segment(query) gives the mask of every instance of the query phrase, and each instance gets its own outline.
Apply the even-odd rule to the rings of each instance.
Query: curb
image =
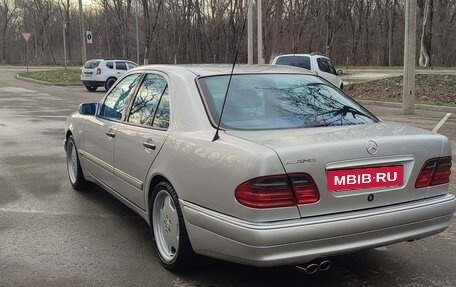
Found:
[[[15,78],[21,80],[33,83],[49,86],[83,86],[83,84],[74,82],[75,83],[64,83],[60,82],[54,83],[40,80],[32,79],[20,76],[17,73]]]
[[[415,109],[421,110],[436,111],[455,113],[456,113],[456,107],[446,106],[431,105],[425,104],[415,104]],[[386,102],[382,101],[364,100],[357,100],[355,101],[359,102],[364,105],[373,105],[385,107],[389,107],[402,108],[402,103],[398,102]]]

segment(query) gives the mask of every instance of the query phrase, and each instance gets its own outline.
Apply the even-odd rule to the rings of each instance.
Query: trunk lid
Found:
[[[318,188],[320,195],[320,199],[317,203],[298,206],[301,217],[316,216],[397,204],[426,198],[429,188],[415,189],[415,182],[426,160],[441,156],[444,137],[440,135],[424,130],[400,124],[383,122],[381,123],[352,126],[313,128],[298,130],[240,131],[231,130],[226,133],[272,148],[278,155],[287,173],[306,173],[312,176]],[[381,180],[380,186],[358,189],[345,188],[335,191],[329,189],[328,174],[333,184],[335,179],[340,183],[348,179],[339,173],[342,169],[342,174],[358,174],[364,171],[372,171],[375,179],[375,172]],[[403,181],[398,185],[383,182],[384,176],[388,176],[392,179],[400,174],[394,174],[393,170],[403,173]],[[388,174],[381,177],[379,172]],[[340,175],[334,179],[333,173]],[[374,153],[371,148],[377,149]]]

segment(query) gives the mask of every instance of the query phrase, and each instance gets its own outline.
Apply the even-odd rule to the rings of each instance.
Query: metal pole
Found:
[[[29,71],[29,58],[28,45],[28,41],[26,41],[26,55],[27,61],[26,59],[27,67],[27,74]]]
[[[414,114],[415,96],[415,70],[416,28],[416,0],[406,0],[405,21],[404,51],[404,65],[403,88],[403,113],[406,115]]]
[[[67,68],[67,58],[66,41],[66,36],[65,34],[66,24],[67,23],[63,22],[63,41],[64,57],[64,66],[66,70]]]
[[[81,41],[82,49],[81,54],[82,66],[87,60],[86,41],[85,31],[84,16],[83,11],[82,0],[79,0],[79,5],[80,23],[81,37]]]
[[[257,33],[258,33],[257,37],[258,37],[257,43],[258,63],[259,64],[264,64],[263,53],[263,41],[262,22],[262,17],[263,19],[262,10],[262,0],[257,0],[257,21],[258,29]]]
[[[253,64],[253,4],[252,6],[253,0],[249,0],[248,5],[248,16],[247,14],[248,22],[248,64]]]
[[[136,23],[136,59],[138,60],[135,62],[139,64],[139,32],[138,15],[138,1],[140,0],[137,0],[136,3],[136,11],[135,15],[136,15],[135,19]]]

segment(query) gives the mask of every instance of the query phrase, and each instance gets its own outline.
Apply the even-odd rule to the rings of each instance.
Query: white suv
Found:
[[[85,87],[90,91],[95,91],[99,87],[105,87],[106,90],[109,90],[112,85],[116,82],[119,77],[127,71],[138,66],[136,63],[127,60],[107,58],[108,59],[92,59],[86,62],[82,70],[81,76],[81,80]]]
[[[270,63],[276,65],[286,65],[299,67],[316,72],[320,76],[341,89],[343,89],[343,82],[339,76],[339,75],[343,74],[341,70],[337,71],[336,70],[330,59],[318,53],[312,53],[310,54],[284,54],[278,56]]]

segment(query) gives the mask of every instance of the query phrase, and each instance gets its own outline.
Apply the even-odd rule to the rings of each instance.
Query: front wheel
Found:
[[[174,271],[182,270],[193,256],[193,251],[190,244],[186,230],[181,210],[179,204],[178,197],[173,187],[168,182],[164,181],[158,184],[154,189],[151,203],[151,228],[155,243],[154,246],[162,264],[166,269]]]
[[[80,163],[79,164],[79,159],[76,146],[74,140],[72,136],[70,136],[67,141],[66,149],[67,167],[68,174],[69,178],[71,184],[75,190],[82,190],[88,187],[91,184],[85,180]]]

